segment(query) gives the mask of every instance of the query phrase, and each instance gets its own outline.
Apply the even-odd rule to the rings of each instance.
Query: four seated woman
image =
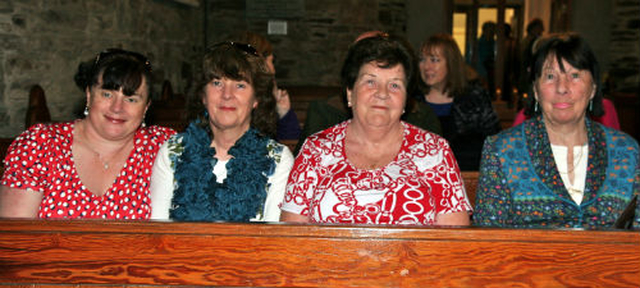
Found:
[[[5,159],[5,169],[0,185],[0,217],[147,219],[151,216],[151,206],[148,187],[153,163],[160,145],[174,133],[171,129],[154,126],[145,127],[143,118],[150,104],[149,83],[151,76],[151,64],[142,54],[118,49],[108,49],[98,55],[94,60],[81,64],[75,78],[76,84],[85,91],[87,100],[84,119],[61,123],[35,125],[17,137],[11,146]]]
[[[95,60],[81,65],[75,79],[87,94],[86,118],[66,123],[36,125],[17,137],[10,149],[0,187],[0,217],[147,219],[171,219],[181,221],[275,221],[332,223],[447,225],[468,225],[471,208],[464,189],[458,165],[446,139],[400,120],[418,67],[404,41],[385,35],[363,39],[350,47],[341,75],[353,118],[307,138],[292,170],[293,157],[287,147],[270,138],[275,134],[277,117],[273,95],[273,74],[252,46],[228,41],[215,45],[204,55],[202,79],[195,99],[197,115],[186,131],[175,136],[169,128],[145,127],[143,117],[150,104],[148,82],[152,68],[144,55],[112,48],[99,54]],[[542,40],[532,62],[533,95],[527,109],[532,118],[522,124],[485,140],[474,222],[478,226],[594,228],[611,226],[633,198],[640,194],[640,159],[637,142],[627,135],[588,119],[603,115],[599,68],[595,56],[584,40],[575,34],[557,34]],[[632,225],[640,228],[640,208],[636,208]]]
[[[468,225],[471,206],[467,198],[456,161],[446,139],[400,120],[407,100],[407,91],[411,91],[417,67],[412,54],[402,41],[394,37],[377,36],[360,40],[350,47],[341,75],[346,92],[348,105],[352,110],[353,118],[310,136],[304,143],[292,169],[283,205],[281,220],[293,222],[443,225]]]
[[[636,194],[640,194],[640,173],[638,143],[628,135],[591,120],[586,114],[597,117],[603,115],[599,67],[593,52],[581,37],[571,34],[563,34],[543,39],[535,54],[531,69],[534,95],[527,108],[533,117],[522,124],[487,139],[484,146],[475,208],[474,223],[481,226],[518,227],[583,228],[611,227]],[[640,227],[640,205],[635,212],[634,227]]]
[[[153,210],[152,219],[172,219],[178,221],[231,221],[235,222],[262,221],[278,221],[281,212],[278,206],[282,200],[286,183],[294,159],[288,148],[268,137],[275,135],[277,118],[273,93],[273,75],[268,69],[264,60],[251,45],[224,41],[210,48],[203,59],[201,80],[195,98],[197,118],[191,122],[185,132],[173,136],[160,150],[158,158],[154,166],[151,185]]]

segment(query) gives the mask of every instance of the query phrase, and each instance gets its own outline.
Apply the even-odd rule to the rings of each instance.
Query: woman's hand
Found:
[[[282,210],[280,217],[280,222],[299,223],[306,223],[310,222],[308,216],[296,214],[291,212],[283,211]]]
[[[289,111],[291,109],[291,105],[288,92],[286,90],[282,89],[274,88],[274,96],[276,100],[276,110],[280,119],[284,117]]]

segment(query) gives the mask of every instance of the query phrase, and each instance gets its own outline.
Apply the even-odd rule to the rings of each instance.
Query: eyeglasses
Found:
[[[152,67],[150,61],[146,57],[139,53],[125,50],[117,48],[109,48],[99,53],[96,57],[93,65],[97,67],[100,62],[113,57],[120,55],[124,55],[131,56],[140,62],[144,63],[146,69],[150,72],[152,71]]]
[[[226,46],[228,46],[239,50],[246,53],[246,54],[255,56],[260,57],[260,55],[256,49],[251,45],[249,44],[241,43],[230,41],[226,41],[214,45],[208,48],[208,51],[211,51],[219,47]]]

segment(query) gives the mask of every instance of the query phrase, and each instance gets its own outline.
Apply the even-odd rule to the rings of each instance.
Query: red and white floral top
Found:
[[[134,147],[119,174],[109,190],[102,196],[96,196],[83,185],[77,173],[72,154],[74,122],[51,124],[39,124],[32,127],[17,137],[11,145],[4,161],[5,169],[0,185],[21,189],[28,189],[43,193],[43,199],[40,205],[38,214],[39,218],[92,218],[115,219],[149,219],[151,211],[149,194],[150,176],[157,152],[160,146],[175,132],[168,128],[153,126],[139,129],[134,136]]]
[[[345,156],[344,147],[345,132],[350,120],[308,137],[295,161],[288,183],[282,210],[301,215],[310,215],[311,222],[326,223],[399,224],[434,225],[435,215],[464,211],[472,211],[471,206],[467,198],[459,169],[453,154],[446,140],[435,134],[403,122],[404,128],[404,139],[400,150],[395,159],[383,167],[372,170],[359,169],[352,165]]]

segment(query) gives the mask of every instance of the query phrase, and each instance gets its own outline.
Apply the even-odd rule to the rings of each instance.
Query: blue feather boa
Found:
[[[275,172],[275,160],[269,157],[267,145],[269,138],[259,135],[257,130],[250,128],[235,144],[228,152],[232,157],[226,165],[228,177],[221,183],[217,183],[213,168],[217,162],[214,148],[210,147],[211,139],[205,129],[199,127],[195,121],[191,123],[181,135],[184,149],[175,166],[175,177],[177,185],[172,202],[171,218],[178,221],[216,221],[247,222],[261,212],[266,198],[266,193],[268,186],[268,177]]]

